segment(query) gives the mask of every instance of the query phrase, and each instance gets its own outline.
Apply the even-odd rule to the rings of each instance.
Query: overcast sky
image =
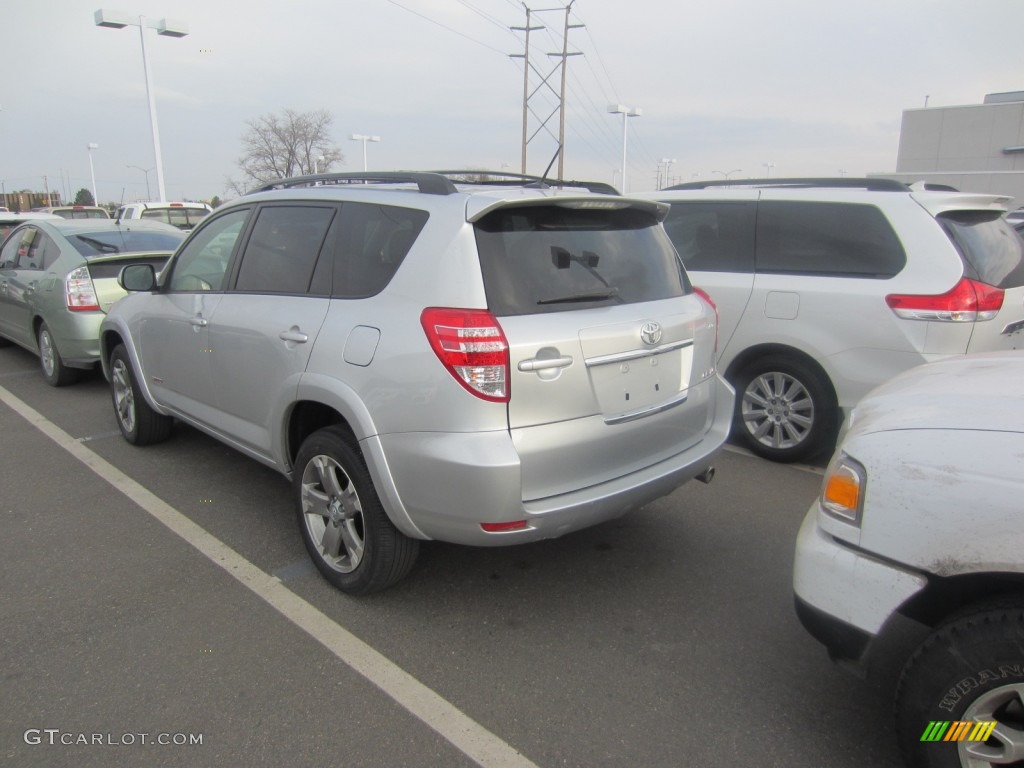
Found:
[[[168,195],[172,199],[226,198],[226,178],[235,177],[246,120],[283,110],[327,110],[334,116],[333,137],[347,162],[336,170],[362,170],[362,144],[349,138],[352,133],[380,135],[382,142],[368,145],[370,169],[486,168],[519,171],[522,122],[522,60],[507,56],[523,50],[522,35],[507,28],[525,25],[525,5],[514,0],[115,0],[7,0],[2,13],[5,75],[0,84],[0,179],[7,191],[44,186],[71,194],[90,185],[88,143],[100,145],[92,152],[100,201],[146,199],[146,173],[154,163],[138,30],[96,28],[92,15],[99,8],[185,21],[191,34],[178,40],[147,31]],[[616,182],[622,158],[622,117],[605,111],[610,101],[642,109],[643,115],[628,120],[628,181],[631,190],[654,189],[659,161],[673,158],[670,175],[680,179],[764,176],[773,162],[772,176],[856,174],[894,170],[903,109],[980,103],[986,93],[1024,90],[1024,0],[574,0],[569,48],[584,55],[569,58],[566,122],[565,176]],[[532,19],[548,28],[530,38],[535,53],[560,52],[564,12],[536,13]],[[543,131],[529,146],[528,173],[543,173],[556,147]],[[530,58],[546,75],[558,60],[540,55]],[[537,113],[547,117],[555,102],[531,100]],[[531,2],[534,9],[556,8],[561,2]],[[156,196],[156,172],[149,171],[149,185]]]

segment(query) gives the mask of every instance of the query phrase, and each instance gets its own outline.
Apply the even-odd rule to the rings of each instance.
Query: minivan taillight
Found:
[[[886,296],[886,303],[898,316],[905,319],[956,322],[970,322],[994,319],[1003,305],[1004,290],[967,278],[962,278],[949,292],[939,295],[910,295],[894,294]]]
[[[66,275],[65,280],[65,300],[67,309],[71,311],[95,311],[100,309],[94,286],[87,266],[80,266]]]
[[[431,346],[441,362],[462,386],[477,397],[494,402],[508,402],[510,361],[508,343],[496,318],[486,310],[439,308],[426,308],[421,315],[421,323]]]

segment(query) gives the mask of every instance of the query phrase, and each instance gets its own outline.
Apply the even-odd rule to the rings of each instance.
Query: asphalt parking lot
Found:
[[[731,450],[722,455],[713,484],[694,483],[628,517],[557,540],[501,550],[430,544],[409,579],[386,592],[357,600],[335,591],[312,570],[297,532],[285,479],[182,424],[165,444],[135,449],[120,438],[102,375],[57,391],[42,383],[35,358],[18,348],[0,349],[0,420],[4,530],[0,542],[3,685],[0,689],[0,764],[14,766],[210,765],[487,766],[898,766],[888,690],[836,668],[795,619],[789,584],[797,526],[818,490],[819,474],[807,468],[777,465]]]

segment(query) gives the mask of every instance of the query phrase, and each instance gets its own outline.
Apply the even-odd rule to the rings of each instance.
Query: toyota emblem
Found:
[[[658,344],[662,338],[662,330],[659,323],[651,321],[644,323],[641,329],[641,338],[644,343],[651,346]]]

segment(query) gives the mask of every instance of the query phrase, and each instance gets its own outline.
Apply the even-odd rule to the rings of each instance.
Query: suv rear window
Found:
[[[938,216],[940,222],[957,247],[965,261],[967,276],[1003,290],[1024,286],[1024,240],[998,213],[981,211],[962,211]]]
[[[905,251],[887,219],[877,207],[870,205],[822,202],[762,201],[759,205],[756,233],[756,263],[758,272],[839,276],[884,279],[892,277],[902,270],[906,263]]]
[[[690,293],[690,285],[670,241],[652,213],[637,209],[581,209],[552,205],[501,208],[483,217],[475,228],[489,310],[500,316],[524,315],[666,299]]]

